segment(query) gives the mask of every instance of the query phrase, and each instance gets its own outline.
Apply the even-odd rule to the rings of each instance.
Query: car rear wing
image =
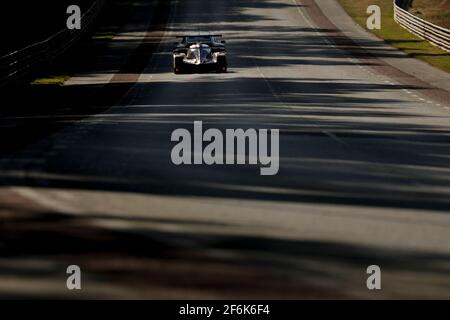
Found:
[[[220,38],[218,37],[223,37],[223,35],[221,34],[198,34],[194,35],[190,34],[192,35],[179,35],[175,36],[175,38],[179,38],[192,37],[211,37],[209,36]]]

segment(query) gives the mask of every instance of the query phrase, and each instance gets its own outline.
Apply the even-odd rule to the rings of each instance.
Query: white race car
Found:
[[[176,47],[173,51],[173,66],[175,74],[179,74],[191,72],[201,72],[214,71],[218,73],[223,73],[227,72],[227,59],[226,54],[225,41],[221,40],[221,35],[198,35],[194,36],[182,36],[181,42],[175,42]]]

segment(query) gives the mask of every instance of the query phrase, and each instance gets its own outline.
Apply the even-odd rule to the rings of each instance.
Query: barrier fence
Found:
[[[412,14],[406,10],[410,1],[394,0],[394,17],[395,21],[401,25],[401,26],[417,36],[428,41],[432,44],[441,48],[446,51],[450,52],[450,30],[436,25],[418,17]]]
[[[107,0],[96,0],[89,9],[85,11],[81,18],[81,30],[70,30],[66,28],[54,34],[48,38],[25,47],[13,52],[0,57],[0,86],[4,85],[9,82],[25,75],[34,70],[44,63],[48,62],[67,50],[72,46],[88,31],[95,21],[96,18],[105,4]]]

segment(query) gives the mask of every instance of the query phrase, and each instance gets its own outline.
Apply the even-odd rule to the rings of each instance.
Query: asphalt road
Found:
[[[2,160],[3,194],[9,195],[2,212],[6,212],[0,242],[0,296],[38,297],[217,298],[450,298],[450,112],[440,100],[426,97],[427,88],[398,81],[398,77],[383,72],[378,58],[394,55],[383,47],[376,51],[379,56],[366,56],[348,46],[340,34],[333,39],[334,30],[322,28],[317,22],[324,18],[311,1],[275,0],[250,1],[232,0],[187,0],[172,2],[168,23],[164,30],[147,31],[136,27],[115,37],[119,46],[127,42],[145,41],[159,44],[142,74],[88,71],[69,80],[67,86],[87,87],[102,84],[114,87],[135,83],[116,105],[104,112],[77,122]],[[179,127],[192,130],[194,121],[200,120],[207,129],[280,128],[280,170],[277,176],[259,176],[259,166],[175,166],[171,161],[171,132]],[[221,33],[227,41],[230,73],[173,75],[171,64],[171,52],[174,35],[205,31]],[[75,263],[83,269],[83,290],[75,292],[65,290],[65,267]],[[366,287],[366,268],[374,263],[382,269],[382,291],[369,291]]]

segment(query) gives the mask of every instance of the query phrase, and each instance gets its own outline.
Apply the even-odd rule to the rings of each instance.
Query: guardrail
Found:
[[[405,2],[400,0],[394,0],[394,17],[395,21],[401,25],[401,26],[417,36],[428,41],[432,44],[439,47],[444,50],[450,52],[450,30],[436,25],[418,17],[412,14],[400,6]]]
[[[0,57],[0,86],[4,85],[31,72],[44,63],[53,59],[71,47],[90,29],[99,13],[107,0],[96,0],[86,12],[82,15],[81,20],[82,30],[70,30],[66,28],[54,34],[48,38],[8,54]]]

